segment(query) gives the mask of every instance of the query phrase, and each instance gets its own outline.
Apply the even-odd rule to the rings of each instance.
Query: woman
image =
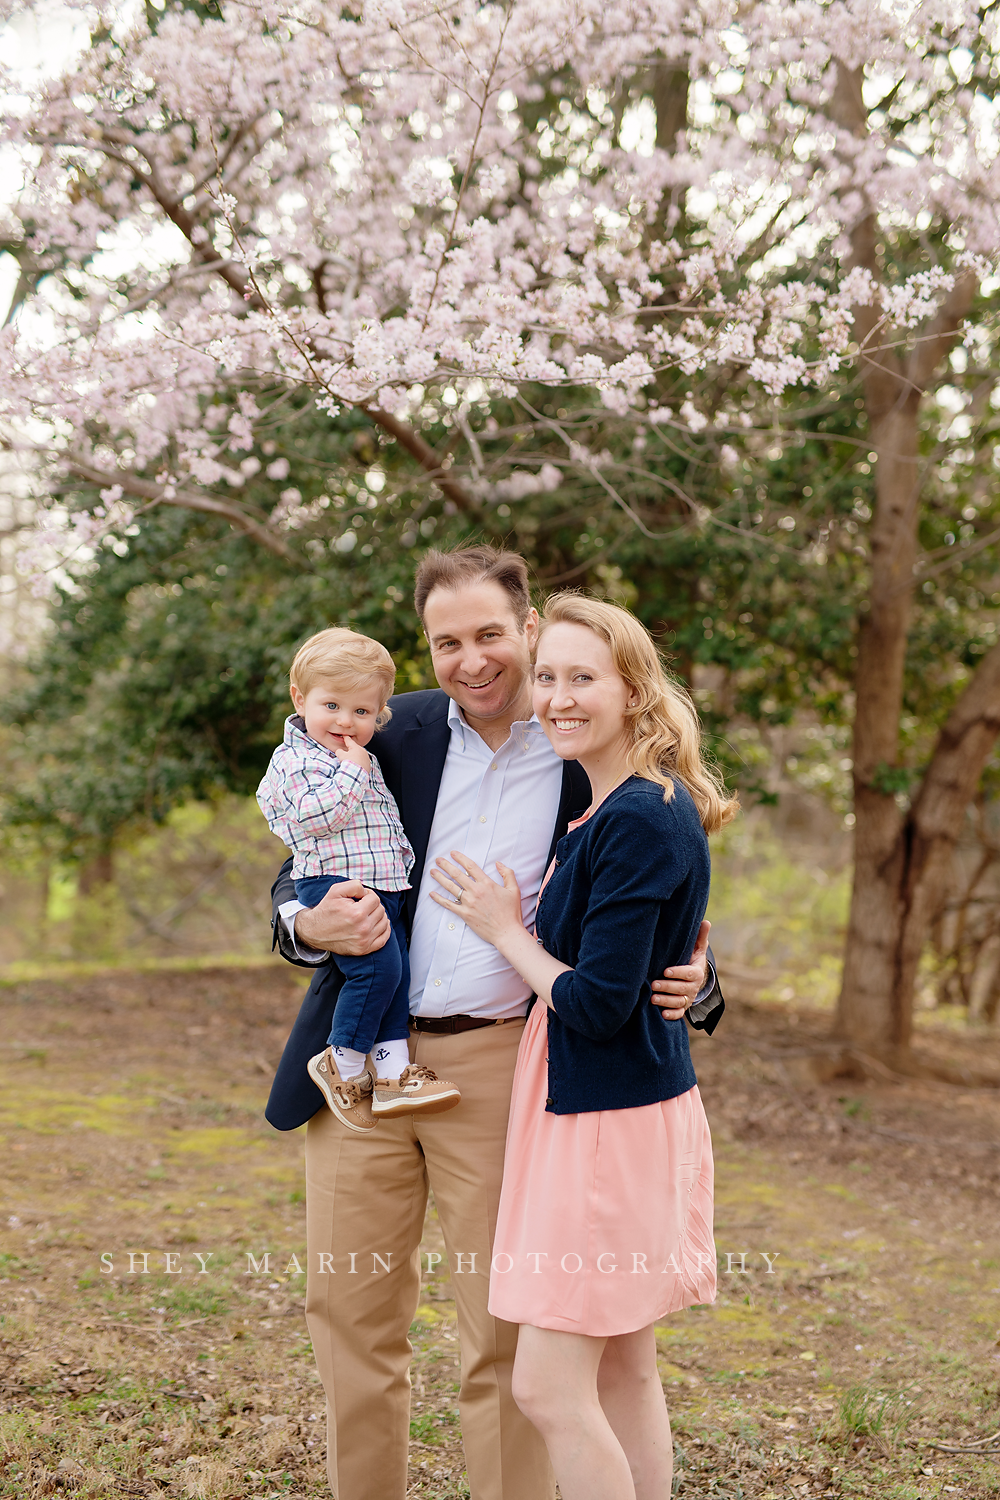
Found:
[[[548,601],[535,666],[534,709],[559,756],[581,762],[593,787],[592,805],[560,842],[537,908],[536,937],[524,930],[515,873],[498,864],[502,887],[459,851],[435,873],[443,891],[435,897],[505,955],[538,996],[521,1044],[514,1085],[491,1283],[490,1312],[521,1325],[514,1374],[514,1397],[546,1439],[564,1500],[670,1500],[672,1469],[670,1428],[656,1365],[655,1320],[715,1295],[711,1143],[682,1022],[666,1020],[648,1003],[651,979],[689,954],[708,902],[709,860],[706,836],[735,815],[736,805],[702,761],[696,715],[686,695],[666,678],[649,634],[625,609],[565,592]]]

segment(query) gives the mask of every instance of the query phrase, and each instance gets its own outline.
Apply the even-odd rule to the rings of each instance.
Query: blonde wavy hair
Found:
[[[616,670],[638,700],[635,706],[625,710],[632,741],[626,760],[631,773],[662,785],[666,803],[673,796],[673,777],[677,778],[693,798],[706,833],[715,833],[736,816],[739,809],[738,797],[729,795],[717,768],[705,762],[702,754],[700,726],[695,708],[686,690],[667,675],[652,639],[641,623],[624,608],[568,590],[550,596],[544,607],[540,634],[556,622],[585,626],[609,647]]]

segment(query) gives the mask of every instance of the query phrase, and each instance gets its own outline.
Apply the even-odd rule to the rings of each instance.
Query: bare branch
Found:
[[[1000,527],[964,545],[947,547],[924,555],[918,562],[919,571],[916,581],[921,581],[941,575],[954,567],[962,565],[973,557],[993,546],[1000,540]],[[934,566],[926,566],[940,558],[945,559]]]
[[[223,152],[216,157],[216,164],[213,170],[207,172],[195,182],[188,195],[196,194],[206,187],[210,181],[221,178],[231,157],[260,120],[269,112],[264,108],[251,120],[245,122],[234,130]],[[254,144],[257,152],[271,138],[278,132],[272,132],[264,141],[255,141]]]

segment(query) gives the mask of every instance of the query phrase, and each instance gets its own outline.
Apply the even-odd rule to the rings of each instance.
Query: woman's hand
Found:
[[[504,936],[516,931],[524,932],[521,905],[521,894],[512,870],[497,861],[496,868],[504,881],[502,886],[493,881],[476,863],[460,852],[452,851],[452,861],[439,856],[436,867],[430,873],[442,888],[441,892],[431,892],[432,899],[440,905],[458,914],[477,935],[499,948]]]
[[[512,870],[497,861],[496,868],[504,881],[502,886],[490,879],[474,861],[458,851],[452,851],[451,861],[440,857],[431,873],[441,887],[441,892],[431,892],[432,899],[441,906],[459,915],[474,932],[497,948],[546,1006],[552,1006],[552,985],[562,973],[569,972],[569,966],[552,957],[523,925],[520,892]]]

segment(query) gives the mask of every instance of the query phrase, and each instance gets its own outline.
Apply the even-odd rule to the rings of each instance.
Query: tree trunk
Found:
[[[860,1051],[882,1058],[904,1054],[910,1043],[916,972],[928,928],[936,915],[959,824],[998,731],[990,731],[991,656],[986,658],[946,724],[922,786],[904,816],[895,799],[906,790],[907,774],[897,763],[920,512],[918,448],[920,401],[949,353],[976,291],[973,277],[960,275],[935,317],[921,328],[909,355],[901,356],[885,337],[878,305],[854,307],[868,421],[876,457],[876,503],[871,528],[871,584],[859,627],[855,689],[854,758],[855,869],[842,983],[834,1032]],[[868,135],[862,72],[840,63],[829,110],[834,123],[858,141]],[[851,266],[867,268],[878,285],[884,282],[875,211],[869,204],[853,226]],[[842,152],[846,166],[854,156],[852,147]],[[956,804],[956,789],[964,791],[965,801]]]
[[[853,740],[855,835],[855,873],[837,1029],[865,1051],[879,1056],[908,1041],[908,1018],[896,985],[898,937],[903,919],[903,888],[907,877],[905,824],[896,803],[890,768],[896,767],[917,534],[917,403],[912,399],[875,416],[871,431],[877,455],[876,508],[871,531],[872,577],[868,607],[860,622],[855,686],[856,704]]]
[[[915,987],[920,960],[930,927],[939,912],[963,818],[1000,731],[1000,648],[998,644],[987,654],[946,721],[919,790],[905,819],[897,815],[898,833],[881,859],[874,850],[875,839],[856,840],[856,870],[842,988],[835,1033],[862,1052],[897,1060],[910,1048]]]
[[[935,371],[951,347],[973,292],[968,280],[960,280],[903,367],[890,351],[872,347],[865,365],[865,396],[876,459],[876,506],[871,528],[871,586],[859,627],[854,734],[855,871],[842,982],[834,1031],[857,1049],[877,1057],[897,1057],[910,1047],[916,972],[930,926],[938,912],[959,826],[1000,726],[993,727],[993,710],[1000,698],[993,686],[993,652],[984,660],[945,727],[921,787],[904,816],[895,799],[906,790],[908,775],[898,764],[899,726],[903,703],[906,648],[912,605],[920,509],[918,461],[919,402]],[[863,225],[855,240],[864,250],[871,230]]]
[[[100,849],[81,866],[78,882],[78,892],[80,896],[87,897],[95,895],[103,888],[111,884],[114,878],[112,846],[108,845]]]
[[[987,654],[941,731],[935,751],[907,821],[907,879],[903,888],[903,918],[896,990],[908,1002],[901,1044],[908,1045],[914,986],[928,927],[943,899],[961,823],[1000,731],[1000,644]]]
[[[676,139],[679,133],[686,128],[690,86],[689,72],[686,68],[660,61],[652,69],[652,97],[656,112],[656,147],[673,153],[676,148]]]

